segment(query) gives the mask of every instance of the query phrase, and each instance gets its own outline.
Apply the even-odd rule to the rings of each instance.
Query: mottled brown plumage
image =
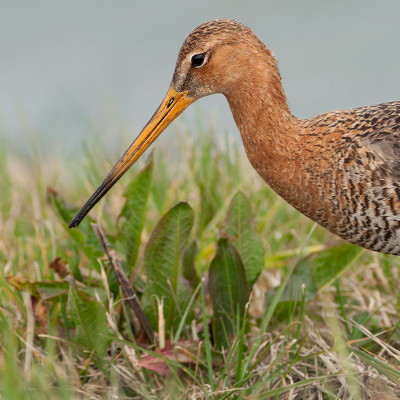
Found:
[[[355,109],[329,112],[309,119],[298,119],[290,112],[282,86],[280,74],[274,56],[256,36],[252,30],[235,21],[221,19],[211,21],[201,25],[190,34],[183,44],[179,54],[170,90],[155,115],[71,224],[75,226],[91,208],[109,189],[171,121],[196,99],[215,93],[222,93],[227,99],[240,132],[248,158],[255,169],[274,191],[302,213],[338,236],[362,247],[389,254],[400,254],[400,101]],[[195,63],[193,56],[200,60]]]

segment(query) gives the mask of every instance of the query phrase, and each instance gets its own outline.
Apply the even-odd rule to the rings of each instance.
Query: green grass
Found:
[[[360,399],[395,398],[395,387],[400,384],[399,318],[399,258],[364,251],[343,242],[302,216],[274,194],[250,166],[242,148],[224,134],[198,125],[195,136],[181,128],[174,138],[175,143],[154,151],[154,164],[144,156],[89,215],[103,227],[115,258],[128,275],[160,344],[165,343],[164,351],[148,343],[127,301],[121,298],[121,290],[88,219],[78,231],[66,229],[66,221],[85,201],[112,166],[107,149],[101,147],[99,138],[91,137],[83,156],[45,155],[33,147],[27,155],[3,146],[0,166],[0,399],[109,399],[242,399]],[[248,302],[248,275],[257,276],[262,269]],[[157,362],[158,373],[149,369],[149,364]],[[182,263],[185,276],[190,282],[181,279]]]

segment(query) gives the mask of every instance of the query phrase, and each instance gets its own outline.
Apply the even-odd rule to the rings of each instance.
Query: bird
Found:
[[[297,118],[291,113],[282,84],[276,58],[250,28],[237,21],[225,19],[217,19],[203,23],[188,35],[179,52],[171,84],[165,98],[148,123],[90,198],[70,223],[69,228],[76,227],[89,211],[111,188],[169,124],[197,99],[217,93],[225,95],[240,133],[248,159],[256,171],[275,192],[301,213],[344,240],[367,249],[387,254],[400,255],[400,101],[386,103],[351,109],[328,112],[306,119]]]

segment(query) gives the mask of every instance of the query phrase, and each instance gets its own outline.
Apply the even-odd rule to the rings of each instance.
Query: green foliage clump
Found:
[[[66,160],[26,178],[34,170],[27,160],[11,161],[4,157],[0,163],[1,222],[0,261],[0,398],[77,398],[80,392],[95,398],[106,398],[113,393],[128,398],[187,398],[188,393],[199,398],[284,398],[290,392],[309,399],[321,389],[326,399],[344,392],[344,398],[357,398],[360,388],[355,372],[362,360],[396,385],[400,380],[396,350],[391,351],[390,364],[373,356],[387,344],[378,341],[376,334],[384,335],[392,346],[398,339],[396,317],[392,326],[387,326],[387,315],[395,316],[398,295],[395,284],[399,262],[394,258],[372,255],[357,247],[344,243],[337,244],[335,238],[303,217],[277,197],[255,173],[235,143],[221,143],[210,130],[197,137],[181,135],[181,153],[170,166],[164,153],[156,152],[133,168],[134,172],[120,181],[93,212],[74,230],[67,225],[80,207],[66,202],[67,198],[81,205],[93,190],[82,173],[73,167],[65,169]],[[357,290],[351,290],[347,281],[366,284],[355,271],[373,264],[382,266],[379,280],[392,297],[382,304],[383,316],[362,305]],[[155,333],[156,343],[152,344],[143,330],[139,317],[131,309],[111,262],[117,262],[127,276],[147,320]],[[107,152],[87,146],[89,174],[98,180],[112,165],[93,155]],[[102,226],[110,246],[108,256],[92,226],[95,221]],[[357,363],[349,363],[349,354],[357,355]],[[50,182],[56,189],[46,188],[42,182]],[[344,374],[349,377],[345,385],[342,378]],[[336,319],[329,318],[332,309]]]

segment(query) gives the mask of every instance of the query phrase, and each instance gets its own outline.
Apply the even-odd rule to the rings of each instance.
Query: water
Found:
[[[158,106],[169,85],[179,49],[186,36],[197,26],[207,20],[221,17],[235,19],[251,27],[278,58],[285,90],[293,113],[301,118],[336,109],[354,107],[400,99],[400,23],[400,4],[398,0],[377,1],[372,0],[332,1],[309,0],[265,1],[218,1],[213,0],[191,1],[178,0],[162,1],[142,1],[130,0],[114,2],[102,0],[57,2],[52,1],[2,0],[0,7],[0,136],[23,147],[28,135],[33,141],[42,139],[41,144],[46,150],[63,149],[72,152],[89,132],[93,132],[112,147],[122,137],[134,137]],[[221,96],[213,96],[198,101],[206,122],[213,115],[219,130],[229,129],[234,136],[238,134],[225,99]],[[185,112],[186,120],[193,121],[196,106]],[[174,130],[170,127],[163,136],[173,141]]]

